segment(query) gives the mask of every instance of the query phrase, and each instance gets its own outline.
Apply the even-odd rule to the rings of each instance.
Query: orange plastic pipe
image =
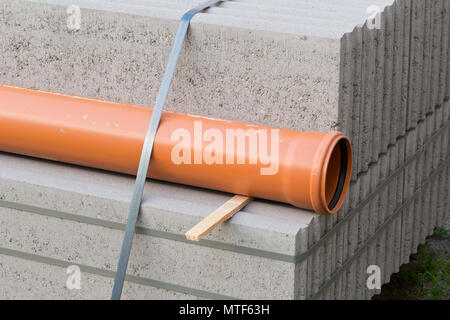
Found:
[[[338,132],[323,133],[313,132],[300,132],[233,121],[209,118],[196,115],[164,111],[157,134],[148,174],[151,178],[288,203],[301,208],[311,209],[322,214],[336,213],[342,203],[349,185],[351,170],[351,147],[348,138]],[[0,85],[0,150],[15,153],[130,174],[136,174],[145,134],[152,112],[151,108],[58,94],[15,87]]]

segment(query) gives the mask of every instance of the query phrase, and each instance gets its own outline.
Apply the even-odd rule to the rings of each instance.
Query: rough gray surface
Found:
[[[1,190],[0,199],[78,215],[82,219],[90,218],[124,224],[127,218],[128,206],[131,197],[134,179],[129,176],[114,174],[92,169],[83,168],[23,157],[19,158],[10,154],[0,153],[0,179]],[[236,216],[207,237],[207,239],[283,254],[295,255],[303,248],[296,247],[295,238],[298,233],[307,226],[315,214],[309,211],[298,209],[291,206],[277,204],[266,201],[254,201]],[[153,230],[183,235],[195,224],[228,199],[230,195],[203,189],[190,188],[179,185],[155,181],[146,184],[140,219],[141,226]],[[48,178],[42,180],[42,174]]]
[[[236,27],[254,30],[271,31],[339,39],[344,33],[352,30],[355,25],[362,24],[369,15],[367,9],[371,6],[376,6],[381,10],[394,0],[341,0],[337,3],[332,0],[313,2],[308,0],[292,1],[268,0],[264,1],[246,0],[234,0],[232,1],[224,1],[198,14],[193,18],[193,22],[197,22]],[[178,20],[186,11],[205,1],[202,0],[108,0],[104,1],[90,0],[30,0],[39,3],[48,3],[67,6],[76,4],[84,8],[140,15]]]
[[[294,264],[285,262],[226,251],[171,240],[136,234],[128,268],[128,274],[139,277],[201,290],[212,293],[239,298],[262,299],[279,298],[294,299]],[[2,208],[0,212],[4,228],[0,240],[0,247],[66,261],[75,264],[91,266],[111,271],[116,271],[123,235],[122,231],[33,214]]]
[[[343,131],[350,137],[355,149],[353,181],[358,173],[363,172],[392,144],[448,98],[445,83],[447,78],[449,5],[447,1],[412,0],[380,1],[329,1],[318,4],[307,1],[277,3],[270,1],[257,4],[252,0],[226,2],[194,17],[167,104],[168,109],[301,130],[329,131],[336,128]],[[9,84],[151,106],[154,102],[179,17],[188,8],[202,1],[106,1],[88,0],[66,1],[22,1],[2,0],[2,40],[6,45],[0,53],[0,61],[5,67],[0,80]],[[65,10],[68,4],[81,5],[82,25],[79,31],[70,31],[66,26],[67,14]],[[380,29],[371,29],[366,10],[370,4],[385,10],[379,15]],[[436,99],[431,102],[431,81]],[[336,33],[332,36],[322,25]]]
[[[2,299],[14,300],[19,299],[37,299],[41,300],[46,299],[52,300],[69,299],[109,299],[113,284],[113,279],[85,272],[81,272],[81,278],[80,289],[75,289],[69,290],[65,284],[69,276],[66,268],[31,261],[4,255],[0,255],[0,278],[1,284],[0,291],[0,295]],[[124,287],[122,299],[200,299],[197,297],[162,289],[127,282]]]
[[[291,34],[283,34],[193,22],[179,62],[167,103],[167,109],[301,130],[328,131],[337,124],[339,64],[339,41],[332,39],[314,38]],[[0,81],[4,83],[143,105],[153,106],[177,26],[177,21],[143,16],[134,16],[106,11],[82,10],[83,27],[77,32],[69,31],[65,25],[67,17],[66,7],[16,1],[2,0],[1,42],[5,44],[0,54],[0,63],[5,66],[0,74]]]
[[[255,202],[212,233],[207,239],[237,247],[264,250],[279,254],[296,254],[305,252],[328,232],[334,232],[333,236],[321,240],[319,248],[303,260],[296,263],[265,258],[245,251],[235,251],[229,247],[213,247],[188,243],[159,234],[138,234],[133,250],[129,273],[136,276],[221,295],[250,298],[303,298],[320,297],[352,298],[359,297],[370,298],[375,292],[364,288],[367,265],[376,263],[382,267],[385,283],[405,260],[395,260],[401,255],[414,250],[414,244],[423,241],[417,230],[425,236],[442,221],[444,210],[437,207],[439,202],[419,202],[430,207],[425,210],[419,206],[407,207],[403,216],[398,214],[384,230],[375,234],[386,220],[393,216],[397,207],[409,199],[412,194],[404,195],[400,175],[379,191],[357,215],[351,211],[377,189],[386,177],[404,164],[395,155],[404,144],[400,141],[388,151],[389,157],[383,155],[377,165],[373,165],[351,185],[349,202],[338,214],[334,222],[328,217],[315,215],[309,212],[268,202]],[[1,222],[6,231],[2,234],[1,247],[114,271],[120,246],[122,231],[113,225],[111,231],[105,221],[124,223],[132,178],[116,174],[29,158],[2,154],[0,161],[4,170],[0,172],[2,206],[8,201],[56,210],[52,213],[33,213],[1,208]],[[229,195],[157,182],[149,182],[139,227],[182,235],[198,220],[191,218],[197,215],[196,208],[205,214],[226,199]],[[434,170],[447,158],[440,154],[448,140],[448,130],[442,130],[435,144],[428,144],[422,154],[427,157],[418,157],[405,171],[429,159],[439,159]],[[429,169],[410,182],[419,188],[433,171]],[[342,277],[335,277],[331,284],[330,276],[337,274],[346,274],[348,269],[354,275],[343,282]],[[428,122],[420,122],[418,128],[409,132],[407,136],[416,137],[415,131],[427,132],[423,129]],[[165,207],[166,211],[159,212],[164,196],[173,207]],[[212,207],[192,206],[192,200],[210,204]],[[335,223],[345,219],[344,228],[336,230]],[[438,176],[423,189],[444,180]],[[186,265],[195,265],[199,268],[184,270]],[[417,223],[427,223],[427,228],[417,227]],[[240,289],[236,291],[235,279],[239,279]],[[417,146],[412,153],[420,152],[421,147]],[[252,273],[259,269],[258,278]],[[375,237],[368,247],[368,239]],[[426,220],[423,211],[430,214]],[[357,200],[352,200],[355,194],[359,195]],[[439,185],[446,191],[444,182]],[[443,193],[437,199],[444,199]]]
[[[284,205],[257,200],[207,237],[214,243],[195,245],[179,240],[185,231],[228,198],[226,194],[157,182],[148,183],[140,226],[154,233],[140,235],[134,252],[132,274],[211,293],[250,297],[367,299],[378,292],[365,289],[366,269],[369,264],[381,265],[384,283],[400,267],[448,213],[448,167],[440,167],[448,158],[448,130],[441,131],[432,144],[423,149],[423,144],[449,121],[448,89],[449,79],[448,33],[450,2],[443,0],[397,0],[381,14],[382,29],[369,30],[361,11],[372,1],[284,1],[276,7],[272,0],[242,0],[227,3],[194,18],[179,65],[167,107],[176,110],[296,129],[326,131],[338,127],[352,139],[355,169],[346,204],[336,215],[325,217]],[[147,105],[153,104],[179,17],[184,10],[197,2],[163,1],[104,1],[74,1],[88,9],[82,9],[83,28],[74,33],[65,28],[65,6],[59,6],[18,1],[0,0],[0,40],[6,44],[0,52],[0,81],[11,84]],[[3,200],[57,211],[46,215],[1,208],[1,222],[9,227],[3,238],[4,244],[29,253],[39,250],[44,255],[65,260],[76,260],[112,271],[121,236],[110,237],[121,233],[134,180],[130,177],[0,153],[0,183]],[[80,247],[69,247],[57,236],[62,229],[69,233],[74,228],[81,232],[68,238],[73,244],[95,238],[92,252]],[[190,270],[184,278],[182,261],[195,261],[198,256],[212,261],[198,270]],[[236,279],[219,267],[219,256],[228,269],[244,279],[242,292],[233,291]],[[221,284],[214,283],[214,274],[206,273],[204,282],[199,274],[209,267],[221,275]],[[308,258],[295,263],[283,259],[306,253]],[[34,229],[21,220],[17,223],[10,222],[25,217],[41,227]],[[20,236],[19,228],[28,228],[34,239]],[[146,255],[149,251],[161,258],[158,265]],[[259,270],[256,283],[251,282],[253,270]],[[269,263],[258,250],[273,256]],[[386,179],[396,171],[396,177],[387,184]],[[356,215],[354,210],[363,203],[367,203]],[[406,166],[404,162],[416,155],[420,155]],[[319,27],[326,19],[332,27]],[[165,258],[172,253],[180,259]],[[23,260],[7,260],[18,265]],[[257,7],[254,19],[248,18]],[[166,293],[151,291],[164,297]]]

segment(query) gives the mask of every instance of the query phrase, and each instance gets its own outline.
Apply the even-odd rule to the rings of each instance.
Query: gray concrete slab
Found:
[[[200,246],[194,244],[137,234],[134,241],[129,263],[128,274],[141,278],[203,291],[214,294],[239,298],[249,298],[260,299],[277,298],[294,299],[294,278],[295,264],[286,262]],[[114,272],[116,268],[123,236],[123,231],[72,221],[9,209],[0,208],[3,229],[0,239],[0,247],[79,264]]]
[[[417,248],[420,242],[420,236],[424,217],[423,216],[422,206],[424,203],[423,192],[421,192],[415,200],[413,209],[414,211],[412,233],[412,238],[411,244],[413,249]],[[426,154],[424,153],[418,157],[416,164],[415,174],[414,181],[414,192],[422,185],[423,181],[426,177],[426,168],[424,167],[425,163]],[[417,149],[422,145],[425,140],[426,136],[426,122],[422,122],[417,127],[418,131],[417,140]],[[431,145],[430,151],[433,150]]]
[[[360,125],[360,115],[363,109],[362,100],[362,62],[363,50],[362,41],[363,33],[361,27],[356,27],[354,31],[351,34],[351,39],[353,43],[352,57],[354,61],[353,81],[348,85],[353,87],[352,123],[352,132],[351,139],[353,147],[353,159],[352,180],[355,181],[360,167],[360,157],[359,150],[361,142],[360,141],[360,133],[359,129]]]
[[[371,124],[373,120],[373,115],[375,95],[374,89],[375,85],[375,75],[376,43],[373,37],[373,31],[366,27],[363,27],[362,33],[363,31],[362,42],[363,46],[362,73],[362,92],[360,116],[359,127],[359,132],[360,136],[359,141],[359,151],[357,157],[359,158],[357,171],[360,172],[367,171],[373,146],[370,142],[372,141],[372,132],[373,128]]]
[[[383,131],[383,107],[389,110],[390,108],[389,104],[384,104],[384,98],[386,94],[385,88],[388,84],[385,83],[385,71],[386,73],[385,67],[386,61],[385,57],[386,45],[386,12],[380,16],[380,29],[376,29],[374,39],[376,44],[375,55],[375,61],[374,65],[375,69],[374,82],[374,94],[373,115],[371,121],[371,135],[372,147],[368,159],[369,163],[377,161],[382,148],[381,145],[386,143],[386,131]],[[390,74],[392,77],[392,72]]]
[[[187,42],[182,54],[167,105],[167,109],[233,119],[261,123],[299,130],[316,130],[329,131],[338,122],[339,40],[320,38],[310,47],[311,37],[266,32],[192,22]],[[54,91],[150,106],[154,103],[177,24],[176,20],[139,16],[133,16],[105,11],[83,10],[83,28],[76,32],[69,31],[64,25],[67,18],[65,7],[24,2],[2,0],[6,21],[3,28],[2,39],[6,44],[0,58],[7,67],[0,78],[2,82]],[[318,72],[319,67],[323,67],[323,80]],[[310,108],[315,108],[318,112],[313,116]],[[320,96],[324,97],[321,104],[316,99]],[[279,87],[282,82],[286,84],[285,88]],[[329,65],[325,66],[323,61],[328,61]],[[298,68],[302,65],[309,70]]]
[[[421,100],[422,93],[421,89],[422,85],[423,69],[423,59],[424,37],[424,19],[425,1],[419,0],[412,0],[411,25],[411,47],[410,70],[410,75],[409,102],[407,114],[407,128],[411,128],[419,119],[419,111],[421,107],[422,98]]]
[[[449,1],[396,0],[393,7],[387,7],[381,19],[383,28],[375,31],[355,26],[366,19],[361,11],[374,1],[343,0],[314,3],[307,1],[242,0],[228,2],[199,15],[193,21],[167,105],[169,109],[278,126],[298,130],[326,131],[337,128],[348,134],[353,142],[355,163],[348,201],[338,214],[331,217],[320,217],[310,212],[266,201],[256,201],[222,226],[191,251],[206,256],[212,252],[225,251],[227,255],[248,255],[247,268],[257,268],[253,263],[267,255],[289,259],[306,252],[313,244],[323,238],[378,186],[380,181],[418,151],[426,140],[449,119],[448,99],[449,65],[448,45]],[[0,40],[8,45],[0,53],[5,70],[0,76],[1,82],[49,90],[145,105],[153,104],[179,17],[188,7],[202,1],[80,1],[76,1],[82,8],[83,28],[77,32],[65,30],[65,1],[19,1],[1,0]],[[132,177],[8,155],[0,153],[0,181],[3,200],[42,208],[74,223],[95,222],[96,227],[118,230],[123,227],[133,184]],[[288,291],[277,293],[290,298],[307,298],[317,293],[343,264],[359,250],[397,207],[412,195],[432,171],[448,158],[448,132],[438,138],[431,148],[414,161],[382,192],[376,195],[362,212],[348,221],[338,234],[333,234],[306,260],[289,266]],[[378,237],[344,273],[320,297],[368,298],[373,294],[364,288],[365,265],[376,262],[383,264],[384,282],[443,218],[448,200],[448,172],[434,180]],[[174,241],[184,246],[192,245],[180,240],[186,230],[226,200],[231,195],[153,181],[148,183],[140,225],[149,235],[163,242],[166,251]],[[219,287],[209,287],[209,280],[198,284],[199,289],[221,294]],[[257,286],[261,297],[266,295],[262,279]],[[183,286],[195,286],[178,277],[175,282]],[[133,272],[146,272],[138,263]],[[226,294],[234,294],[232,287],[225,287]],[[393,2],[381,1],[374,4],[385,6]],[[275,271],[265,264],[267,275]],[[320,26],[327,20],[332,26]]]
[[[384,16],[384,35],[385,41],[384,60],[383,87],[384,91],[382,97],[378,100],[379,105],[380,121],[381,123],[379,137],[380,142],[376,156],[372,161],[377,161],[378,153],[387,152],[388,145],[393,143],[392,133],[393,123],[396,123],[397,119],[397,106],[393,103],[394,99],[392,93],[395,86],[394,82],[395,80],[396,70],[394,65],[396,44],[395,41],[395,11],[396,7],[394,5],[386,7]]]
[[[431,81],[431,65],[432,45],[433,19],[432,21],[433,5],[434,1],[430,0],[425,0],[424,22],[423,63],[423,67],[422,78],[423,78],[421,91],[422,101],[420,106],[419,115],[419,119],[424,119],[427,112],[433,112],[430,109],[431,102],[431,98],[430,93],[431,89],[430,85]]]
[[[395,36],[404,48],[409,47],[409,31],[408,0],[397,0],[391,8],[392,1],[330,1],[312,4],[308,1],[287,2],[282,6],[277,2],[256,2],[247,0],[227,2],[194,18],[167,105],[168,109],[277,126],[298,130],[328,131],[337,128],[350,135],[355,149],[355,174],[367,170],[368,163],[376,161],[380,152],[386,150],[388,141],[392,144],[396,138],[405,134],[406,127],[397,132],[396,125],[388,124],[392,116],[395,120],[396,111],[390,107],[389,91],[393,71],[381,72],[385,67],[391,71],[392,47],[388,45],[382,58],[382,46],[387,30],[364,30],[369,41],[378,43],[379,66],[375,64],[367,66],[376,70],[364,71],[368,85],[360,88],[359,78],[363,69],[356,58],[353,71],[346,69],[352,65],[344,61],[342,36],[351,31],[351,57],[358,58],[361,38],[355,25],[363,24],[367,17],[365,10],[370,5],[377,5],[386,11],[380,16],[384,26],[394,7],[396,12],[395,22],[405,27]],[[151,106],[154,102],[179,16],[186,9],[199,1],[98,1],[94,0],[64,1],[20,1],[2,0],[3,31],[1,36],[6,45],[0,55],[6,69],[0,76],[0,81],[11,84]],[[64,26],[67,19],[66,6],[70,3],[82,6],[82,28],[74,33]],[[402,66],[403,86],[408,82],[410,65],[408,52],[397,52],[405,60]],[[299,30],[283,30],[271,27],[286,19],[298,21]],[[315,29],[319,32],[323,21],[330,21],[329,27],[340,34],[337,38],[323,33],[314,35],[310,30]],[[261,16],[263,28],[247,19],[253,10]],[[408,110],[408,88],[404,88],[401,110]],[[351,27],[341,27],[338,21],[351,21]],[[371,94],[374,87],[369,84],[377,85],[377,95]],[[351,15],[355,20],[342,19]],[[305,19],[317,19],[317,24]],[[392,44],[392,38],[387,37],[387,43]],[[385,130],[397,133],[386,135]],[[364,61],[372,60],[369,56],[365,56]],[[303,28],[304,23],[313,29]],[[400,62],[395,70],[400,72]],[[338,84],[346,79],[347,84]],[[374,34],[379,34],[376,42]],[[398,92],[401,86],[397,81]],[[374,103],[375,111],[370,107]]]
[[[442,56],[443,45],[442,40],[442,31],[443,21],[442,14],[445,7],[444,0],[438,0],[433,2],[432,21],[433,21],[432,28],[432,47],[431,64],[430,97],[431,99],[428,112],[430,112],[435,106],[439,104],[439,81],[440,67]]]
[[[450,94],[449,86],[450,78],[450,43],[449,39],[450,17],[449,18],[450,10],[450,4],[448,1],[444,1],[444,5],[442,13],[443,20],[442,24],[441,45],[442,43],[441,56],[441,61],[447,61],[447,64],[443,63],[441,64],[439,76],[439,97],[438,101],[447,100]]]
[[[412,0],[404,0],[404,21],[403,44],[403,52],[402,71],[401,94],[401,109],[398,127],[401,128],[398,136],[402,136],[406,131],[408,127],[408,117],[407,111],[410,103],[409,94],[410,62],[411,53],[410,46],[410,40],[412,36],[411,31]]]
[[[365,243],[345,266],[343,270],[338,270],[338,275],[346,274],[357,280],[353,282],[347,283],[346,299],[370,299],[373,295],[377,293],[377,290],[368,290],[365,286],[365,280],[367,276],[366,269],[368,265],[373,264],[373,259],[371,260],[370,252],[373,252],[375,247],[382,241],[383,235],[388,229],[389,225],[383,227],[384,229],[371,237],[371,243]],[[429,186],[436,182],[439,177],[447,173],[447,166],[441,166],[439,171],[435,171],[417,191],[416,194],[416,198],[419,196],[420,192],[424,190]],[[327,297],[332,291],[325,289],[332,284],[328,283],[319,292],[319,298]],[[395,218],[389,221],[393,224],[402,216],[398,214]],[[430,210],[437,210],[438,206],[438,203],[434,203]],[[383,273],[386,271],[387,266],[382,264],[380,267]],[[410,248],[410,254],[417,251],[417,249]],[[408,213],[414,215],[413,211],[409,210]],[[383,278],[389,280],[390,275]],[[426,214],[422,218],[427,218]],[[407,262],[409,260],[406,260],[401,263]],[[339,281],[337,276],[336,281]],[[414,199],[411,203],[414,203]]]
[[[389,143],[392,145],[395,144],[397,137],[402,135],[402,130],[404,121],[402,118],[402,109],[403,105],[402,100],[402,84],[404,75],[403,68],[404,55],[406,50],[405,45],[407,36],[405,36],[405,21],[406,17],[404,1],[396,1],[394,4],[394,18],[392,22],[394,29],[394,33],[393,62],[392,96],[392,104],[393,112],[390,113],[388,117],[391,125],[389,129],[390,135]]]
[[[359,226],[355,229],[361,238],[365,235],[365,240],[360,241],[356,248],[362,244],[389,218],[402,203],[403,176],[399,175],[391,183],[372,199],[368,205],[369,213],[366,217],[358,213]],[[393,232],[383,231],[377,240],[376,246],[367,252],[367,259],[378,261],[383,266],[385,281],[387,282],[393,272],[397,271],[400,263],[395,260],[399,256],[401,240],[402,222],[398,216],[386,229]],[[411,222],[412,228],[402,230],[411,236],[414,241],[422,242],[423,237],[429,235],[437,224],[431,221],[423,212],[432,212],[427,209],[431,203],[423,195],[427,193],[431,187],[427,185],[423,190],[422,195],[423,200],[417,199],[415,208]],[[375,181],[380,181],[405,162],[395,154],[399,153],[403,156],[404,148],[401,138],[388,154],[380,156],[378,167],[370,167],[369,171],[362,175],[369,175],[371,184]],[[422,168],[414,172],[414,178],[412,182],[416,191],[422,181],[431,174],[431,169],[425,166],[425,161],[431,158],[442,158],[435,152],[434,144],[430,144],[416,161],[416,168]],[[415,141],[417,148],[414,152],[418,152],[428,136],[426,132],[432,127],[433,120],[430,116],[427,121],[419,123],[418,131],[420,138]],[[336,271],[335,267],[336,263],[329,263],[332,274]],[[379,179],[375,179],[378,168],[382,171]],[[415,244],[403,249],[407,251],[416,246]],[[335,241],[333,237],[328,237],[328,241]],[[352,189],[350,189],[349,197],[353,196]],[[417,231],[422,238],[417,239]],[[440,163],[446,160],[444,156]],[[441,144],[439,139],[433,138],[437,141]],[[370,190],[373,190],[375,186],[371,186]],[[441,131],[441,136],[446,132]],[[347,221],[349,227],[351,221]],[[366,194],[363,199],[367,198]]]

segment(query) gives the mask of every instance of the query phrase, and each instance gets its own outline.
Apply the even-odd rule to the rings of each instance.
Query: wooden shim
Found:
[[[252,199],[251,197],[236,195],[215,210],[196,225],[189,230],[185,235],[188,240],[197,241],[201,239],[205,236],[216,227],[222,223],[230,218],[248,204]]]

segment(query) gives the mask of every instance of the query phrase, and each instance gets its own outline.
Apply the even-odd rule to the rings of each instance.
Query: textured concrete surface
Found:
[[[380,16],[380,29],[372,29],[366,24],[343,36],[342,40],[341,66],[340,121],[344,121],[342,128],[351,138],[357,149],[354,175],[367,170],[369,164],[377,161],[380,154],[384,153],[389,145],[394,144],[397,139],[404,135],[428,114],[432,113],[447,100],[449,94],[446,85],[448,59],[448,28],[450,7],[448,1],[416,1],[400,0],[387,7]],[[346,110],[345,105],[354,105]]]
[[[140,285],[130,297],[156,297],[179,298],[178,293],[194,297],[217,298],[222,295],[247,298],[344,299],[368,299],[379,292],[365,288],[367,265],[380,265],[384,284],[409,257],[449,212],[448,128],[449,122],[449,1],[435,0],[365,1],[348,0],[312,2],[308,1],[241,0],[228,2],[199,15],[193,21],[167,105],[168,109],[260,123],[300,130],[343,130],[352,140],[355,167],[346,203],[336,215],[326,217],[278,203],[256,200],[198,244],[188,243],[182,235],[185,231],[229,198],[227,194],[154,181],[147,184],[137,238],[129,271],[135,281],[126,285]],[[82,28],[74,33],[65,27],[67,1],[22,1],[0,0],[0,40],[6,44],[0,51],[0,82],[145,105],[153,104],[179,17],[188,8],[201,1],[157,0],[109,1],[70,1],[82,7]],[[67,263],[79,263],[95,269],[92,280],[101,288],[85,297],[108,296],[110,282],[101,282],[103,272],[114,272],[133,183],[132,177],[0,153],[0,224],[6,231],[1,233],[0,256],[16,279],[9,278],[4,298],[50,291],[49,296],[73,297],[58,289],[27,294],[13,289],[21,281],[36,282],[38,272],[53,259]],[[365,10],[372,3],[385,9],[380,15],[381,29],[370,29]],[[55,283],[55,279],[44,273],[42,283]],[[200,267],[185,271],[186,265],[196,264]],[[157,283],[167,290],[152,289]]]
[[[66,282],[69,276],[66,268],[51,265],[13,257],[0,254],[0,282],[1,280],[0,294],[1,298],[10,300],[17,299],[47,299],[51,300],[72,299],[109,299],[113,284],[113,279],[86,272],[81,272],[80,285],[80,289],[68,289]],[[127,282],[124,287],[122,299],[199,299],[198,297],[163,289]]]
[[[379,233],[376,238],[376,244],[366,252],[361,252],[362,257],[358,267],[350,267],[350,275],[355,276],[356,268],[361,273],[355,278],[345,280],[364,284],[363,280],[367,277],[364,268],[371,264],[376,264],[382,267],[383,282],[389,281],[390,275],[398,270],[400,265],[407,262],[411,253],[417,249],[418,244],[423,243],[426,236],[432,234],[434,227],[442,223],[446,212],[444,207],[448,201],[445,194],[448,190],[445,173],[448,168],[448,120],[447,125],[424,150],[419,144],[412,155],[422,151],[421,155],[409,164],[403,172],[409,172],[419,166],[420,170],[415,169],[415,178],[409,182],[413,184],[415,194],[409,193],[407,198],[403,191],[403,173],[396,175],[386,187],[380,189],[381,185],[373,184],[379,174],[378,184],[383,184],[383,179],[394,173],[396,169],[404,165],[406,158],[394,157],[395,150],[388,150],[389,162],[383,155],[380,159],[380,165],[370,167],[368,173],[359,176],[358,181],[350,186],[348,204],[335,216],[339,223],[345,222],[344,227],[337,225],[333,227],[327,226],[330,217],[316,217],[319,221],[321,238],[331,231],[334,235],[328,237],[322,251],[318,250],[316,254],[316,267],[322,268],[322,273],[316,277],[325,283],[329,277],[339,271],[343,264],[354,256],[360,246],[365,245],[370,238],[386,223],[384,230]],[[428,183],[421,189],[422,184],[442,164],[441,174]],[[408,201],[410,196],[414,196],[413,206],[408,205],[408,210],[396,211],[399,206]],[[351,210],[370,200],[369,202],[358,214],[353,215]],[[397,144],[402,155],[404,143],[400,139]],[[361,288],[369,298],[375,293]],[[354,298],[358,291],[351,291],[346,294]],[[434,166],[425,165],[432,160],[436,161]],[[350,288],[356,290],[355,284],[350,284]],[[424,127],[424,122],[420,122],[419,127]],[[317,292],[319,285],[311,291]],[[359,183],[359,193],[355,188]],[[326,264],[322,261],[333,261]],[[314,220],[312,224],[318,223]],[[339,284],[335,283],[332,287]]]
[[[186,241],[183,234],[202,218],[227,199],[229,195],[209,191],[178,186],[155,181],[147,184],[139,225],[140,231],[136,238],[132,260],[136,260],[136,267],[130,266],[130,270],[137,270],[135,275],[209,292],[237,297],[272,298],[279,297],[294,298],[294,284],[303,279],[294,280],[296,270],[301,268],[293,263],[294,255],[306,251],[307,225],[315,214],[288,206],[261,201],[256,201],[208,236],[206,242],[194,243]],[[28,158],[2,154],[0,175],[1,179],[0,212],[3,234],[1,247],[92,266],[113,271],[118,258],[133,181],[131,177]],[[256,281],[253,270],[260,270],[262,281]],[[224,277],[223,281],[216,280],[221,273]],[[29,217],[23,210],[34,212]],[[44,181],[42,175],[53,177]],[[12,204],[16,209],[3,208]],[[27,204],[27,208],[21,208],[19,204]],[[145,273],[154,270],[155,274]]]
[[[232,297],[261,299],[274,298],[294,299],[294,264],[222,250],[176,241],[137,234],[133,245],[128,272],[131,275]],[[116,271],[123,235],[122,231],[50,217],[3,208],[1,212],[3,230],[0,242],[0,247],[62,260],[112,271]]]
[[[243,28],[254,30],[272,31],[339,39],[344,33],[352,30],[355,25],[362,24],[369,15],[366,9],[370,6],[377,6],[382,10],[385,6],[391,4],[393,0],[350,1],[342,0],[338,3],[328,0],[317,3],[309,1],[288,1],[270,0],[266,1],[244,0],[225,1],[200,13],[193,18],[193,22],[198,22]],[[79,0],[72,2],[68,0],[30,0],[39,3],[49,3],[66,6],[74,4],[84,8],[172,19],[179,19],[186,11],[203,2],[202,0],[170,0],[166,1],[156,0],[109,0],[105,1]]]

